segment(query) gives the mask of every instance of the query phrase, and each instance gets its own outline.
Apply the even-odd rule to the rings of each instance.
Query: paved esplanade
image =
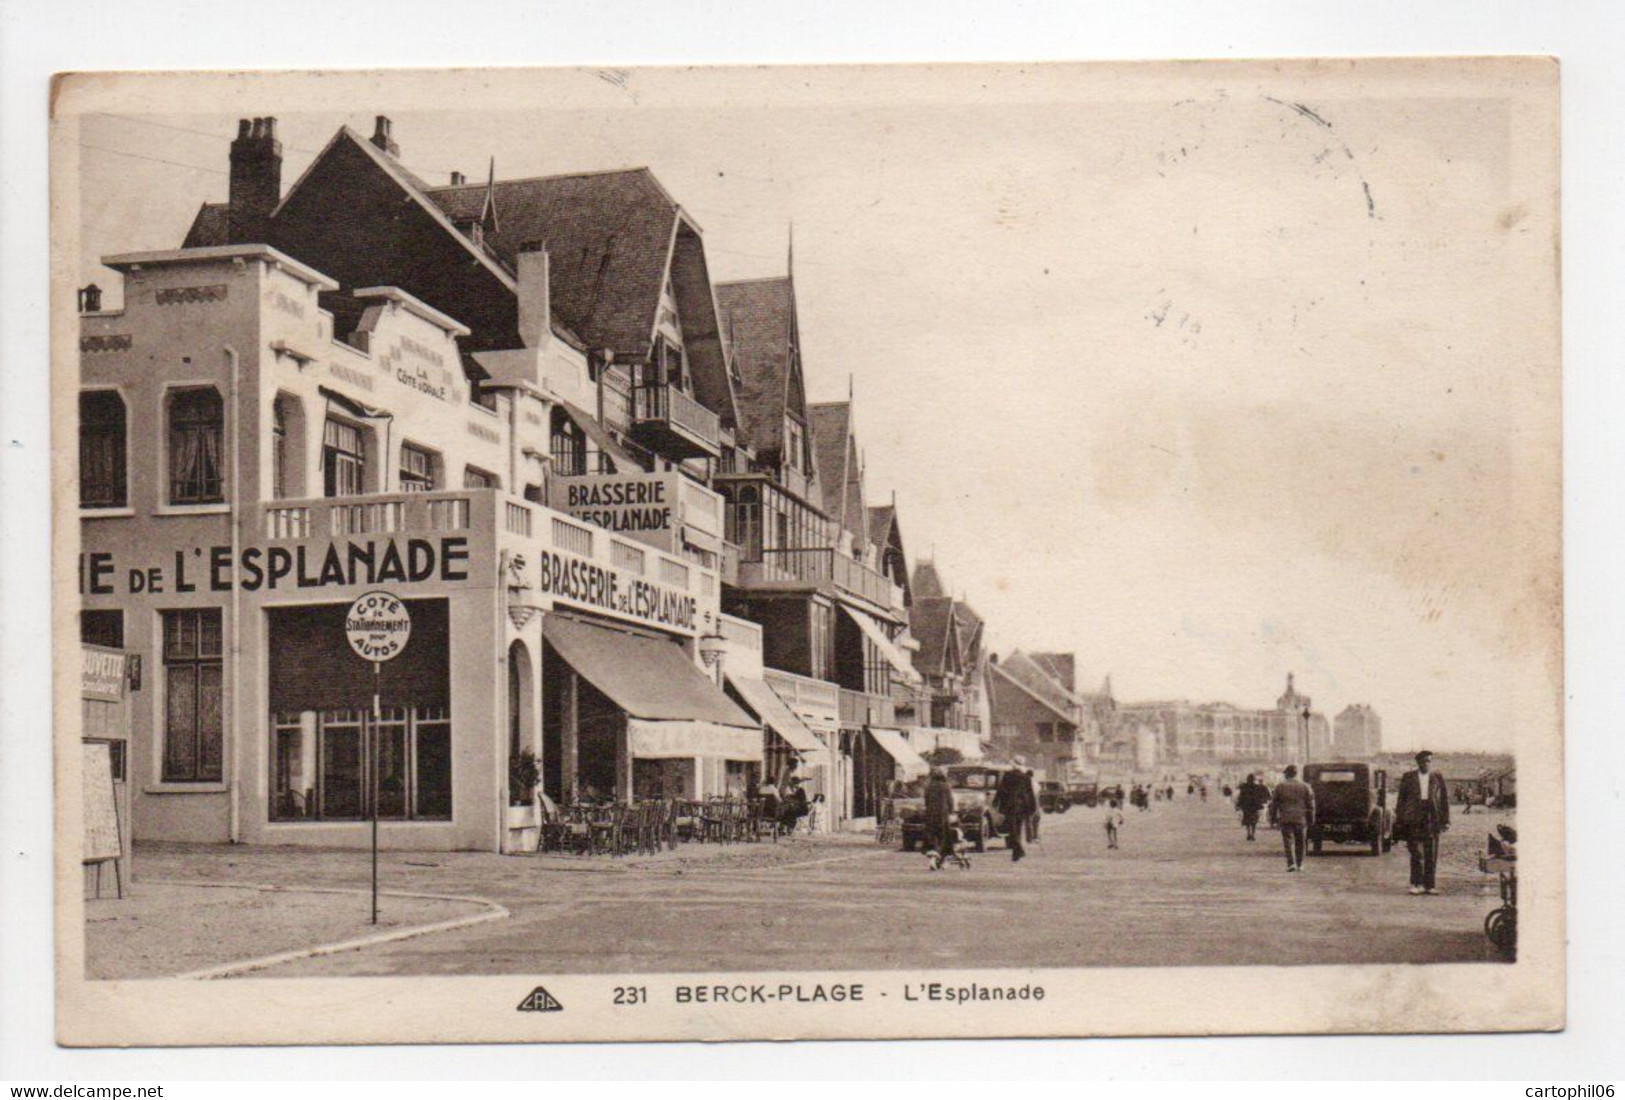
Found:
[[[679,851],[639,862],[554,856],[529,859],[470,853],[385,853],[384,888],[482,895],[511,909],[511,920],[274,967],[264,975],[557,973],[702,970],[1421,962],[1489,960],[1481,921],[1495,905],[1493,883],[1472,864],[1485,832],[1511,815],[1467,815],[1443,838],[1439,897],[1409,897],[1404,846],[1378,859],[1359,847],[1330,845],[1298,875],[1287,874],[1277,832],[1263,828],[1249,844],[1232,809],[1215,791],[1206,804],[1181,794],[1173,803],[1126,809],[1121,851],[1107,852],[1099,812],[1082,807],[1043,820],[1042,839],[1018,866],[1000,846],[973,858],[974,869],[927,872],[925,859],[853,837],[733,846],[725,851]],[[364,885],[363,853],[158,846],[136,865],[155,877],[228,877],[293,885]]]

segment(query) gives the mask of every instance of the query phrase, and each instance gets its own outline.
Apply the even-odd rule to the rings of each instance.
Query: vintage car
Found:
[[[1315,819],[1307,834],[1313,852],[1319,854],[1325,841],[1367,845],[1372,855],[1379,855],[1392,847],[1393,814],[1387,789],[1386,772],[1358,762],[1307,764],[1303,770],[1303,779],[1313,790],[1315,801]]]
[[[1066,786],[1071,803],[1094,808],[1098,800],[1098,784],[1094,781],[1074,781]]]
[[[944,769],[949,781],[962,840],[978,852],[985,851],[988,841],[1005,834],[1003,816],[993,806],[993,796],[1005,768],[975,764],[950,765]],[[893,798],[894,811],[901,824],[902,850],[911,852],[925,843],[923,788],[925,781],[922,777],[899,786]]]
[[[1070,808],[1072,801],[1067,787],[1062,782],[1045,780],[1038,784],[1038,800],[1041,812],[1048,813],[1064,813]]]

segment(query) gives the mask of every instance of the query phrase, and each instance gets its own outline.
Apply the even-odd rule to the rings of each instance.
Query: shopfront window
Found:
[[[365,440],[362,430],[354,425],[330,418],[324,425],[323,448],[324,496],[331,498],[360,495],[364,493],[365,471]]]
[[[111,610],[84,610],[80,612],[80,626],[81,642],[110,648],[121,649],[124,645],[123,612],[112,608]]]
[[[270,812],[273,822],[364,820],[372,815],[374,783],[379,817],[394,820],[447,820],[452,814],[452,778],[448,606],[444,600],[407,600],[413,623],[410,645],[378,671],[350,651],[343,631],[346,603],[267,609]],[[375,723],[371,701],[375,690],[379,692],[381,720]]]
[[[122,398],[115,391],[104,390],[82,393],[79,398],[80,430],[80,507],[123,507],[127,502],[126,452],[127,446],[126,410]]]
[[[223,502],[223,405],[218,392],[212,388],[179,390],[170,397],[168,411],[169,503],[177,505]]]
[[[218,608],[162,612],[165,716],[162,776],[165,782],[213,782],[222,779],[222,736],[223,732],[221,614]]]
[[[369,708],[343,708],[324,711],[282,712],[272,715],[272,821],[327,820],[359,820],[371,817],[371,763],[376,756],[378,816],[390,820],[447,820],[451,813],[450,716],[444,707],[385,707],[375,733]]]

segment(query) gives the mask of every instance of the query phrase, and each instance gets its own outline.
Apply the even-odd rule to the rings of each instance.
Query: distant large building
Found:
[[[1333,726],[1333,750],[1336,755],[1344,757],[1363,758],[1376,756],[1382,752],[1382,727],[1381,718],[1369,704],[1351,704],[1336,716]]]
[[[1277,763],[1302,760],[1306,740],[1309,759],[1324,759],[1332,754],[1332,727],[1324,715],[1313,711],[1311,698],[1296,691],[1294,675],[1288,672],[1286,688],[1273,709],[1245,709],[1226,702],[1194,703],[1182,699],[1115,704],[1110,728],[1104,737],[1100,754],[1101,763],[1131,764],[1138,770],[1167,765]]]

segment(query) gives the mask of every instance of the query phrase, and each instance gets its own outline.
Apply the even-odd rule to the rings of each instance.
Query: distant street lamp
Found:
[[[1310,762],[1310,750],[1309,727],[1311,712],[1309,707],[1306,703],[1301,713],[1302,760],[1305,765]]]

